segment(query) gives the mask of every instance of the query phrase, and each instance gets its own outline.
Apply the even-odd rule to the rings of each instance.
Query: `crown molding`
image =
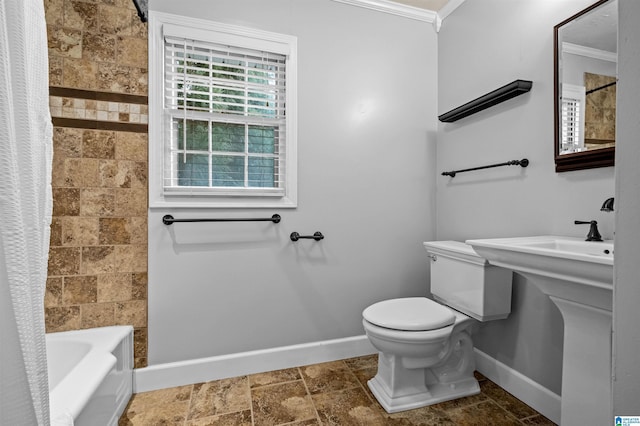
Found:
[[[437,14],[436,20],[434,24],[437,33],[440,29],[445,18],[450,15],[453,11],[463,4],[465,0],[449,0],[440,10]]]
[[[613,62],[617,62],[617,53],[588,47],[566,42],[562,42],[562,52],[572,54],[583,56],[606,61]]]
[[[437,19],[437,12],[401,4],[387,0],[332,0],[334,1],[386,13],[404,17],[429,23],[435,23]]]
[[[439,31],[445,18],[461,5],[466,0],[449,0],[439,12],[424,9],[402,4],[393,1],[385,0],[332,0],[334,1],[355,6],[369,9],[417,20],[433,24],[437,33]]]

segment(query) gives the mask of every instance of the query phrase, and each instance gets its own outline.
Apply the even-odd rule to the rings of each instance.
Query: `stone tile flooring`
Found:
[[[196,426],[217,425],[244,425],[248,426],[279,425],[304,426],[308,425],[417,426],[446,425],[469,426],[553,425],[555,424],[487,379],[478,375],[481,387],[479,395],[394,414],[385,413],[365,384],[377,372],[377,355],[362,357],[281,370],[135,394],[120,419],[119,426],[164,425]]]

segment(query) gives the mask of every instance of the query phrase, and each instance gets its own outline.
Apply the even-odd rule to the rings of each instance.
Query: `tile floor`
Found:
[[[387,414],[376,401],[365,383],[377,372],[377,355],[372,355],[257,374],[135,394],[120,419],[119,426],[164,425],[196,426],[215,425],[241,425],[245,426],[280,425],[304,426],[311,425],[415,426],[448,425],[506,426],[517,425],[553,425],[555,424],[487,379],[478,375],[481,387],[479,395],[394,414]]]

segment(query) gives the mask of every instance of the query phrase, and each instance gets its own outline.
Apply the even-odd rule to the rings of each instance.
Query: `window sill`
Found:
[[[169,197],[160,197],[155,200],[150,200],[149,205],[150,209],[159,208],[157,209],[178,208],[209,208],[207,209],[228,208],[297,208],[297,201],[289,197],[260,197],[256,196],[250,197],[217,197],[208,196],[204,197],[186,196],[171,196]]]

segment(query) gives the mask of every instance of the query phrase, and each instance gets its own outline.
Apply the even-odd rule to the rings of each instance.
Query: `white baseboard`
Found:
[[[377,353],[365,335],[351,337],[247,352],[156,365],[134,370],[134,393],[142,392],[245,375],[349,358]]]
[[[484,353],[476,348],[474,348],[476,365],[476,370],[501,387],[552,421],[559,425],[561,416],[561,397],[553,392],[508,366]]]

